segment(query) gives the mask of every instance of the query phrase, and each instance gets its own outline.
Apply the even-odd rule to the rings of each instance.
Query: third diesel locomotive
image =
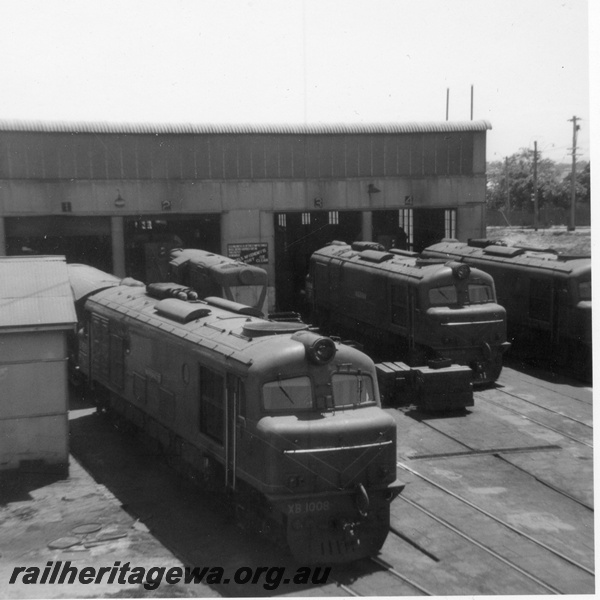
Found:
[[[549,358],[551,364],[585,380],[592,380],[592,330],[591,257],[562,255],[551,249],[538,249],[504,245],[489,240],[472,240],[467,243],[461,243],[454,240],[446,240],[425,249],[422,255],[446,260],[457,260],[491,274],[496,284],[499,303],[506,309],[508,334],[513,343],[513,350],[526,358],[536,360]]]

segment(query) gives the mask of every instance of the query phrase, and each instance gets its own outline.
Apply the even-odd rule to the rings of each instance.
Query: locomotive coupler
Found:
[[[354,541],[356,538],[356,523],[351,521],[347,521],[343,518],[341,528],[344,535],[347,541]]]

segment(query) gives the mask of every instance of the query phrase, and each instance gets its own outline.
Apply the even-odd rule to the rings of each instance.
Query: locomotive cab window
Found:
[[[362,405],[375,403],[375,398],[373,388],[373,382],[370,376],[359,373],[337,373],[332,375],[332,388],[334,405],[336,408],[351,407]]]
[[[430,306],[444,306],[457,304],[458,300],[457,291],[456,286],[451,285],[430,288],[428,295]]]
[[[472,304],[480,304],[485,303],[494,302],[494,295],[492,287],[483,283],[470,283],[468,287],[468,291],[469,301]]]
[[[591,301],[592,298],[591,281],[582,281],[578,283],[578,293],[580,301]]]
[[[267,383],[263,387],[263,405],[266,411],[279,411],[292,412],[310,410],[313,406],[313,390],[311,381],[307,376],[282,379]]]

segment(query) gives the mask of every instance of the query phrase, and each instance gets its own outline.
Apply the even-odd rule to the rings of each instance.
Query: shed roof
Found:
[[[0,120],[0,131],[7,131],[61,133],[147,134],[156,135],[163,134],[220,135],[259,134],[276,135],[282,134],[311,135],[403,134],[418,133],[485,131],[491,129],[491,125],[487,120],[469,121],[362,123],[271,124],[206,124],[190,123],[76,122],[8,120]]]
[[[39,329],[50,328],[71,328],[76,322],[76,316],[66,261],[63,256],[31,256],[26,257],[0,257],[0,329],[33,328]]]

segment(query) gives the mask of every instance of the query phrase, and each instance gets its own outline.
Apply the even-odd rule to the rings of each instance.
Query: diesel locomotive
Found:
[[[351,245],[340,242],[333,243],[312,253],[307,281],[307,296],[312,307],[314,321],[325,330],[353,338],[364,345],[365,351],[378,360],[401,360],[410,365],[426,365],[445,360],[472,368],[474,384],[484,384],[494,382],[501,372],[503,352],[510,346],[506,339],[506,310],[497,303],[493,279],[488,274],[462,263],[445,259],[425,259],[412,252],[393,249],[388,251],[378,244],[369,242],[356,242]]]
[[[394,419],[381,409],[374,362],[362,352],[319,334],[303,323],[270,321],[257,316],[257,309],[215,296],[201,301],[191,288],[173,283],[114,285],[115,281],[99,278],[99,290],[75,298],[83,307],[78,339],[78,364],[89,381],[108,390],[109,408],[160,443],[167,455],[186,465],[193,477],[207,486],[224,491],[241,521],[285,543],[300,562],[344,562],[376,554],[388,534],[391,502],[404,487],[396,478],[396,427]],[[73,279],[83,275],[81,268],[70,271]],[[72,279],[73,290],[84,288]]]
[[[459,261],[488,273],[494,278],[498,295],[498,302],[506,309],[508,334],[513,343],[513,350],[527,358],[536,360],[550,356],[554,365],[584,380],[592,380],[592,309],[591,286],[591,257],[573,257],[562,255],[551,249],[538,249],[504,245],[488,240],[471,240],[467,243],[445,240],[423,250],[423,256]]]
[[[199,249],[184,249],[178,248],[170,251],[169,270],[169,281],[189,286],[197,292],[200,298],[208,296],[219,296],[229,300],[254,307],[264,312],[265,303],[267,294],[267,271],[257,266]]]

